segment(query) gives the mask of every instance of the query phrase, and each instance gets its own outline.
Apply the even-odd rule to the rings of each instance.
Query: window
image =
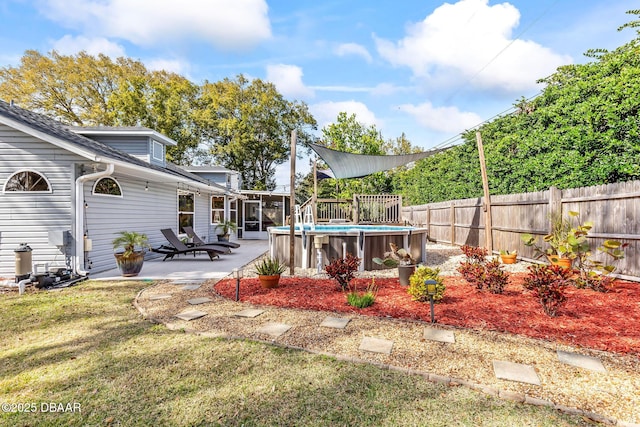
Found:
[[[30,170],[22,170],[15,173],[8,178],[5,184],[4,191],[7,192],[51,192],[51,187],[45,176],[37,172]]]
[[[113,178],[107,177],[103,177],[97,181],[94,185],[93,190],[93,194],[96,195],[117,196],[122,197],[122,191],[120,186],[117,181]]]
[[[178,194],[178,223],[179,233],[184,233],[183,226],[189,226],[194,227],[195,198],[194,193],[180,191]]]
[[[211,219],[211,224],[216,224],[221,222],[225,219],[224,216],[224,197],[213,196],[211,199],[212,214]]]
[[[152,155],[153,159],[160,161],[164,161],[164,146],[160,143],[156,141],[152,141]]]

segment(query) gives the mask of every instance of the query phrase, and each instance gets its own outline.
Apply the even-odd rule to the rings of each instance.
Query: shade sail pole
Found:
[[[480,162],[482,179],[484,196],[483,210],[485,211],[485,246],[490,255],[493,251],[492,230],[491,205],[486,167],[483,144],[480,131],[476,131],[476,136]]]
[[[293,276],[295,272],[295,175],[296,145],[297,136],[295,129],[291,133],[290,163],[291,167],[290,174],[290,226],[289,235],[290,239],[289,252],[289,263],[290,275]]]

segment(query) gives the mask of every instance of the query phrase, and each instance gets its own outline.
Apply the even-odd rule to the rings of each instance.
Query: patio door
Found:
[[[243,200],[243,239],[259,239],[264,238],[261,229],[261,204],[260,200]]]

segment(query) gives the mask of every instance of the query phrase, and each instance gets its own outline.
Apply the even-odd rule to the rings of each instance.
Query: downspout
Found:
[[[86,276],[89,274],[83,268],[82,263],[84,259],[84,190],[84,182],[92,180],[96,180],[111,175],[114,171],[114,163],[108,163],[106,169],[103,171],[85,175],[83,175],[77,178],[75,184],[76,217],[75,224],[75,239],[76,237],[74,264],[74,272],[79,275]]]

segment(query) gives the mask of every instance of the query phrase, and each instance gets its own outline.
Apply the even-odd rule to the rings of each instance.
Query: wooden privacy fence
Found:
[[[625,258],[616,264],[618,268],[616,273],[634,280],[640,279],[640,180],[612,184],[564,190],[553,188],[540,192],[491,196],[490,202],[492,223],[491,227],[494,253],[500,250],[517,250],[520,257],[531,261],[535,256],[533,248],[525,246],[520,237],[523,233],[530,233],[541,237],[549,232],[551,212],[561,212],[564,216],[570,211],[580,212],[579,221],[590,221],[594,224],[588,236],[593,251],[606,240],[613,239],[630,244],[625,250]],[[427,228],[429,240],[457,245],[485,246],[485,208],[484,197],[449,201],[402,208],[402,219],[410,224]],[[605,260],[600,253],[597,258]]]

